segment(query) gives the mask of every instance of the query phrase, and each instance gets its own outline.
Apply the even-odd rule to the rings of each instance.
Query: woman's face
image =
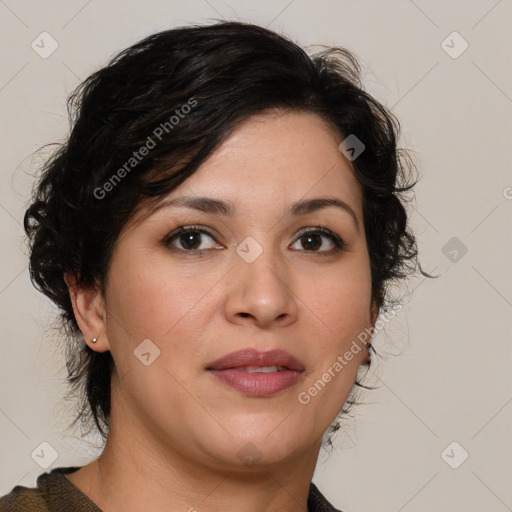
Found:
[[[123,229],[113,255],[104,299],[107,312],[102,336],[115,361],[111,431],[153,457],[173,455],[223,468],[251,464],[271,464],[300,457],[319,448],[324,433],[341,409],[353,386],[359,365],[368,357],[357,336],[374,323],[376,310],[371,308],[371,278],[362,215],[362,194],[350,165],[337,148],[343,139],[312,113],[272,113],[268,111],[243,122],[198,171],[163,200],[162,207],[146,217],[136,217]],[[253,373],[240,366],[261,366],[250,359],[236,358],[224,366],[240,368],[211,371],[213,361],[243,348],[264,352],[278,349],[294,357],[299,367],[282,358],[268,373]],[[207,211],[164,203],[177,198],[196,200],[200,197],[230,204],[231,215],[214,208]],[[301,203],[323,198],[335,199],[348,208],[310,203]],[[178,234],[182,226],[195,226],[190,233]],[[272,367],[273,358],[262,362]]]

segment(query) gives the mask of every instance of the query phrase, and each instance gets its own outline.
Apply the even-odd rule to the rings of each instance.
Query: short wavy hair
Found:
[[[23,220],[30,246],[30,273],[33,284],[59,307],[59,319],[66,332],[68,381],[80,402],[73,423],[96,425],[104,440],[109,436],[111,376],[115,364],[109,351],[100,354],[85,345],[73,312],[65,275],[73,274],[81,286],[99,285],[104,293],[111,255],[120,231],[142,203],[157,201],[191,176],[197,169],[244,119],[268,109],[316,113],[344,137],[355,135],[366,148],[351,164],[363,192],[363,210],[372,281],[372,298],[384,312],[398,301],[389,294],[392,283],[406,278],[419,267],[416,240],[408,225],[405,194],[417,183],[411,179],[415,167],[406,150],[397,148],[400,126],[394,115],[362,88],[360,63],[348,49],[329,46],[310,56],[290,39],[254,24],[216,20],[216,24],[184,26],[156,33],[113,56],[110,61],[80,84],[67,100],[71,132],[44,163]],[[332,424],[329,433],[339,430],[339,423]],[[348,399],[342,412],[355,401]]]

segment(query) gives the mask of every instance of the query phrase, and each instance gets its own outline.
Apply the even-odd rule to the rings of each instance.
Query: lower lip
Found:
[[[252,373],[236,368],[221,370],[209,370],[209,372],[222,382],[241,392],[247,396],[256,397],[260,397],[269,396],[288,388],[299,382],[303,376],[303,372],[290,370],[286,370],[279,372],[272,372],[266,373],[260,372]]]

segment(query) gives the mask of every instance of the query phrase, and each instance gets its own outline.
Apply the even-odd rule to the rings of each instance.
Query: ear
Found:
[[[371,327],[375,328],[375,326],[378,316],[380,309],[379,305],[377,304],[376,300],[372,300],[370,311]]]
[[[85,287],[78,284],[76,276],[71,273],[65,273],[65,281],[68,287],[75,317],[87,345],[92,349],[98,352],[108,351],[110,347],[105,332],[105,323],[106,313],[105,306],[102,295],[98,286]],[[96,342],[91,341],[96,338]]]

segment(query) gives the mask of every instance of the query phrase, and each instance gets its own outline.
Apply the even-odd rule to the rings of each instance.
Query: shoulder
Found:
[[[65,473],[78,469],[78,467],[59,467],[38,476],[37,480],[36,487],[28,487],[17,485],[7,494],[0,497],[0,512],[56,512],[62,509],[61,505],[66,501],[69,506],[73,503],[67,500],[74,498],[69,492],[71,487],[65,483],[70,483],[64,476]]]
[[[313,482],[311,482],[310,487],[308,498],[308,512],[343,512],[332,505],[323,495]]]
[[[40,488],[30,488],[17,485],[9,493],[1,497],[0,498],[0,512],[18,512],[22,511],[33,512],[49,512],[48,505]]]

